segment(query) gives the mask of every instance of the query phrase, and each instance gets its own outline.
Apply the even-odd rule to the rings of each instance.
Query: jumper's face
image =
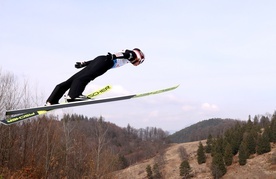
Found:
[[[141,64],[137,59],[134,63],[131,63],[135,66],[137,66]]]

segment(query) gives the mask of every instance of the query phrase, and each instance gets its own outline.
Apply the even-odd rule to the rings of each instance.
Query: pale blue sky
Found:
[[[276,1],[232,0],[201,0],[195,1],[177,0],[103,1],[84,0],[80,1],[64,0],[60,1],[52,0],[45,1],[25,0],[0,0],[0,57],[2,70],[10,71],[21,79],[26,78],[30,81],[37,84],[39,91],[43,92],[45,101],[55,85],[65,80],[78,71],[74,66],[74,62],[92,59],[98,55],[119,51],[123,49],[138,47],[146,53],[146,60],[144,64],[138,67],[128,65],[108,72],[87,86],[86,92],[110,84],[114,86],[113,92],[108,93],[109,96],[130,93],[139,93],[180,84],[177,90],[163,94],[135,100],[61,110],[55,113],[69,112],[83,114],[90,117],[103,115],[106,120],[123,127],[129,124],[137,128],[151,126],[161,127],[165,130],[179,130],[193,123],[214,117],[247,120],[249,115],[272,113],[275,109],[276,93],[275,72],[276,60]]]

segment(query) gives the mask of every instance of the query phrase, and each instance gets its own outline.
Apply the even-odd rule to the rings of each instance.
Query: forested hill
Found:
[[[215,119],[204,120],[181,130],[169,136],[169,140],[174,143],[178,143],[189,142],[207,139],[208,135],[210,134],[213,136],[217,136],[222,134],[228,129],[234,126],[237,122],[242,122],[237,120],[231,119],[227,119],[213,118]]]

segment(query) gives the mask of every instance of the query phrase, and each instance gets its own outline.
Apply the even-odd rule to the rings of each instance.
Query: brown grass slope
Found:
[[[181,161],[178,150],[180,146],[184,146],[189,156],[189,162],[192,169],[193,178],[204,179],[213,178],[211,174],[210,167],[212,159],[210,155],[207,156],[207,163],[199,165],[197,162],[197,151],[199,142],[193,142],[178,144],[173,144],[167,149],[162,158],[159,154],[152,158],[128,167],[128,168],[115,172],[115,178],[120,179],[147,179],[146,167],[149,165],[153,166],[157,162],[161,168],[161,172],[164,179],[182,179],[179,175],[179,168]],[[276,163],[272,164],[272,154],[275,158],[276,150],[276,145],[273,143],[271,152],[261,155],[256,155],[252,156],[247,160],[247,164],[244,166],[240,166],[238,162],[238,158],[236,155],[234,158],[233,164],[227,168],[227,173],[223,177],[223,179],[244,179],[248,178],[261,179],[276,179]],[[203,143],[205,146],[205,140]]]

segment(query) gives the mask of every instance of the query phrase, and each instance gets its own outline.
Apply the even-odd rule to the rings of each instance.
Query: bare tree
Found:
[[[64,165],[65,171],[65,175],[68,176],[69,174],[69,158],[72,148],[73,150],[72,143],[72,138],[71,134],[74,128],[75,128],[75,124],[70,120],[70,116],[65,114],[62,120],[64,136],[64,157],[65,167]]]
[[[99,178],[100,178],[101,174],[100,174],[101,156],[102,156],[104,147],[106,146],[109,141],[107,138],[108,127],[107,126],[104,122],[104,120],[101,116],[97,122],[96,121],[95,129],[96,147],[95,146],[96,154],[96,177]]]
[[[13,109],[17,108],[20,104],[20,97],[18,96],[22,95],[20,88],[20,86],[16,79],[16,77],[12,74],[7,72],[3,72],[0,68],[0,116],[1,118],[5,116],[4,111],[7,109]],[[19,152],[19,150],[15,151],[15,145],[20,142],[18,132],[18,128],[16,125],[10,126],[6,126],[0,125],[0,149],[0,159],[2,166],[6,166],[10,168],[15,168],[18,163],[13,161],[13,157],[16,157]]]
[[[179,146],[178,150],[180,159],[182,160],[180,161],[188,160],[189,156],[186,150],[183,146]]]
[[[20,102],[20,98],[21,94],[22,94],[20,89],[19,84],[16,80],[15,76],[13,74],[9,73],[3,73],[1,69],[0,70],[0,110],[1,114],[7,109],[13,109],[19,106]]]

